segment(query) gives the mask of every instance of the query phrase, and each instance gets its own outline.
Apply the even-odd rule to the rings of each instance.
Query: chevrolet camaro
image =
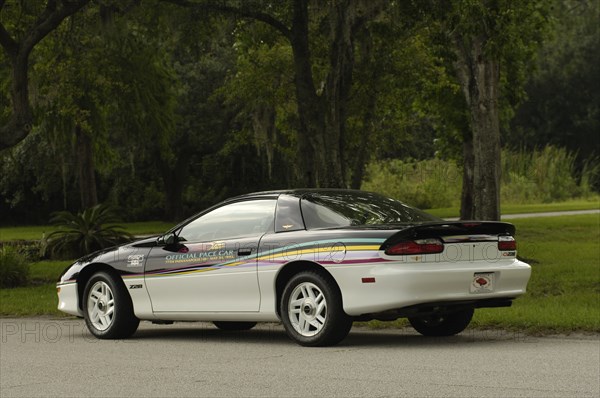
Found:
[[[246,330],[261,322],[281,322],[290,338],[304,346],[334,345],[346,337],[354,321],[407,319],[418,332],[427,336],[448,336],[462,332],[469,324],[476,308],[511,306],[513,299],[525,293],[531,270],[529,265],[516,258],[515,226],[505,222],[444,221],[396,200],[373,193],[349,190],[298,189],[255,193],[229,199],[195,215],[163,234],[97,252],[78,260],[63,272],[57,285],[60,310],[83,318],[91,333],[100,339],[125,338],[135,333],[141,320],[163,323],[178,321],[209,321],[222,330]]]

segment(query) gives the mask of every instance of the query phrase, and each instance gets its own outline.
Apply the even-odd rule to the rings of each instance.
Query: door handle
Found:
[[[252,248],[241,248],[239,249],[238,250],[238,255],[241,256],[246,256],[252,254]]]

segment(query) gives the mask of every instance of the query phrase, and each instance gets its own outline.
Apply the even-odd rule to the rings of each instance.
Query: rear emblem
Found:
[[[484,277],[480,277],[475,280],[474,279],[474,284],[478,287],[482,287],[488,285],[490,281],[489,280],[489,279]]]

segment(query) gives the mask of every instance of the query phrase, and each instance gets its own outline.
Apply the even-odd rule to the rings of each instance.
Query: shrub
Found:
[[[105,205],[98,205],[76,214],[66,211],[54,213],[51,222],[59,228],[49,235],[46,244],[46,254],[55,258],[73,258],[82,256],[104,248],[109,247],[131,240],[132,236],[118,225],[119,219],[114,209]]]
[[[6,245],[0,249],[0,288],[12,288],[26,285],[29,280],[29,265],[24,255],[20,253],[17,249],[11,246]]]
[[[459,203],[461,192],[461,171],[454,162],[437,159],[414,161],[391,160],[375,162],[368,165],[366,176],[361,188],[368,191],[378,192],[423,209],[452,206]]]
[[[600,165],[597,158],[591,159],[583,165],[582,170],[577,170],[575,164],[576,155],[563,148],[548,146],[540,150],[528,152],[502,150],[501,203],[546,203],[593,196],[593,182],[598,180]],[[458,206],[460,202],[462,186],[462,169],[450,160],[433,159],[417,161],[404,161],[395,159],[369,163],[361,189],[378,192],[424,209]]]
[[[568,152],[565,148],[546,146],[544,149],[527,152],[522,151],[514,152],[506,150],[502,152],[502,186],[501,197],[503,201],[511,203],[523,203],[564,201],[571,198],[586,197],[592,195],[592,188],[590,183],[594,178],[598,170],[597,160],[593,159],[587,163],[579,173],[575,168],[576,154]]]

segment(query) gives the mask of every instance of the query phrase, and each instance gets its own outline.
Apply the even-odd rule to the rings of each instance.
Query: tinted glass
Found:
[[[202,216],[183,227],[179,235],[180,240],[190,242],[222,240],[243,237],[259,236],[271,229],[272,231],[275,210],[276,200],[254,200],[250,201],[238,202],[220,207]]]
[[[408,224],[437,221],[441,220],[399,201],[378,194],[366,192],[333,192],[311,193],[302,196],[301,207],[307,229],[367,225],[398,224]]]
[[[275,225],[275,232],[284,232],[300,230],[304,230],[304,224],[300,210],[300,198],[293,196],[281,195],[278,200],[277,211]]]

